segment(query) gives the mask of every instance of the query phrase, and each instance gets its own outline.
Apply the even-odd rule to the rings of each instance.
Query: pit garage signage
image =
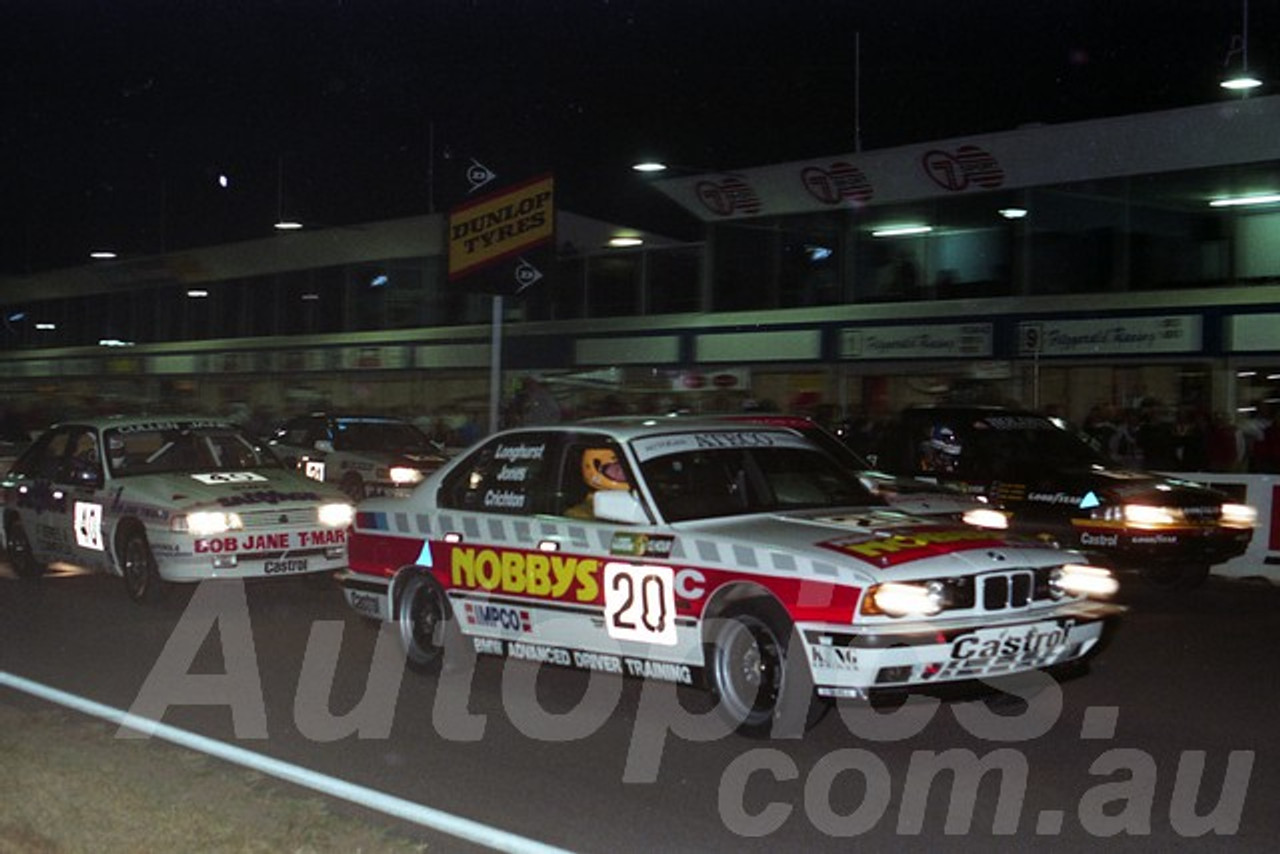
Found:
[[[1147,316],[1099,319],[1030,321],[1018,323],[1018,355],[1025,356],[1037,354],[1047,356],[1113,355],[1197,352],[1201,346],[1201,317],[1189,315]]]
[[[452,210],[449,217],[448,252],[449,277],[452,281],[517,257],[523,252],[552,241],[554,234],[554,188],[552,175],[543,175],[488,196],[468,202]]]

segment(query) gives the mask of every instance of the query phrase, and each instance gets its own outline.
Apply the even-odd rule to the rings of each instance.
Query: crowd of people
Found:
[[[1090,411],[1081,427],[1099,446],[1118,462],[1129,468],[1169,471],[1280,473],[1280,424],[1276,423],[1277,410],[1273,404],[1261,402],[1249,407],[1238,420],[1221,411],[1211,413],[1199,407],[1170,408],[1154,400],[1147,400],[1137,407],[1122,410],[1110,405],[1097,405]]]

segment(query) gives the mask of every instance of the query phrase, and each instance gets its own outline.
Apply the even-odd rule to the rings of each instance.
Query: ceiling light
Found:
[[[931,226],[925,225],[904,225],[900,226],[889,226],[871,231],[872,237],[886,237],[907,236],[928,233],[933,230]]]
[[[607,246],[614,248],[628,248],[642,245],[643,241],[641,238],[632,236],[620,236],[609,239]]]
[[[57,326],[55,323],[47,322],[38,322],[34,325],[36,330],[49,331],[56,330]]]
[[[190,289],[186,292],[186,296],[190,298],[205,298],[209,296],[209,291],[202,289]]]
[[[1010,220],[1025,218],[1028,214],[1028,210],[1020,207],[1009,207],[998,210],[999,215]]]
[[[654,173],[666,171],[668,167],[665,163],[654,161],[645,161],[634,164],[631,168],[635,171],[643,173]]]
[[[1269,192],[1249,195],[1223,198],[1211,200],[1208,204],[1213,207],[1247,206],[1280,203],[1280,193]]]
[[[108,250],[97,250],[90,253],[90,258],[97,260],[110,260],[118,257],[116,252]]]
[[[290,220],[282,220],[275,223],[274,228],[278,230],[298,230],[304,228],[302,223]]]
[[[1246,91],[1262,86],[1262,81],[1246,73],[1241,76],[1222,81],[1220,84],[1221,88],[1233,91]]]

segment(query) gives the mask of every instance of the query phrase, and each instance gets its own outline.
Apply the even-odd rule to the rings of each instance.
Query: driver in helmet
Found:
[[[581,474],[588,491],[583,500],[566,511],[566,515],[575,518],[589,519],[594,518],[593,497],[598,490],[628,490],[630,486],[625,470],[615,451],[610,448],[589,448],[583,451],[581,462]]]
[[[930,472],[953,473],[958,470],[962,448],[960,440],[953,428],[945,426],[937,426],[932,429],[928,440],[921,444],[921,469]]]

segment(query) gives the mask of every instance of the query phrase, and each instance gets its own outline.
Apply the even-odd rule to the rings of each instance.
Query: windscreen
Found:
[[[107,462],[113,477],[185,472],[237,471],[264,468],[280,468],[281,464],[273,454],[257,444],[238,428],[228,424],[208,422],[156,422],[108,429],[103,432],[107,450]]]
[[[879,505],[884,502],[870,493],[851,470],[802,437],[789,432],[705,432],[646,438],[633,442],[642,475],[662,515],[668,522],[789,510]]]
[[[384,419],[351,419],[338,419],[336,426],[335,448],[339,450],[396,452],[425,451],[430,449],[429,440],[423,432],[408,422]]]

